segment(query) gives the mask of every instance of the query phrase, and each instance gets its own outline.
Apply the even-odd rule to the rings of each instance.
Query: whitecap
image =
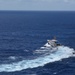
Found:
[[[16,60],[16,57],[15,56],[11,56],[7,58],[11,60]]]

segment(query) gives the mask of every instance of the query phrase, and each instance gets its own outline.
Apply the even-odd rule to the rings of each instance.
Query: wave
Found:
[[[18,58],[14,56],[10,56],[8,59],[12,60],[16,60]]]
[[[74,49],[68,47],[62,46],[58,47],[58,48],[55,52],[49,53],[48,54],[48,55],[41,56],[36,58],[36,59],[27,60],[23,60],[18,62],[7,64],[0,64],[0,72],[12,72],[19,71],[30,68],[35,68],[40,66],[44,66],[45,64],[57,61],[61,60],[65,58],[68,58],[74,56],[73,52],[74,54]],[[45,48],[44,52],[46,50]],[[39,50],[40,52],[40,49]],[[13,59],[14,59],[14,58],[13,57]]]

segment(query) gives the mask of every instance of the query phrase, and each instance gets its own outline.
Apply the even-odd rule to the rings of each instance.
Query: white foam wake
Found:
[[[53,53],[46,55],[42,57],[42,56],[32,60],[23,60],[17,63],[5,64],[1,64],[0,67],[0,72],[9,72],[20,71],[24,69],[33,68],[41,66],[43,66],[48,63],[58,61],[63,59],[64,58],[68,58],[72,56],[73,56],[74,50],[68,47],[60,46],[62,47],[59,47],[57,51]]]

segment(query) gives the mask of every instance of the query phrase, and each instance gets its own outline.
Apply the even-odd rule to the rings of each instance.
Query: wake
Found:
[[[54,52],[50,53],[48,52],[48,54],[41,56],[35,59],[29,60],[23,60],[16,63],[15,61],[15,63],[7,64],[0,64],[0,72],[12,72],[19,71],[30,68],[35,68],[40,66],[44,66],[45,64],[57,61],[61,60],[65,58],[68,58],[74,56],[73,52],[74,54],[74,49],[68,47],[62,46],[61,46],[57,48],[59,49]],[[46,49],[44,50],[41,52],[45,51],[47,50]],[[40,50],[41,49],[37,50],[40,51]],[[47,52],[46,52],[46,53],[47,53]]]

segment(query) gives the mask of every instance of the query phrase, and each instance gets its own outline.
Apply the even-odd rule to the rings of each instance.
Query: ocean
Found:
[[[75,49],[75,11],[0,11],[0,75],[75,75],[75,53],[74,55]],[[56,36],[57,40],[63,45],[59,47],[58,48],[56,51],[52,52],[51,51],[50,49],[41,49],[47,41],[49,39],[53,39],[54,36]]]

